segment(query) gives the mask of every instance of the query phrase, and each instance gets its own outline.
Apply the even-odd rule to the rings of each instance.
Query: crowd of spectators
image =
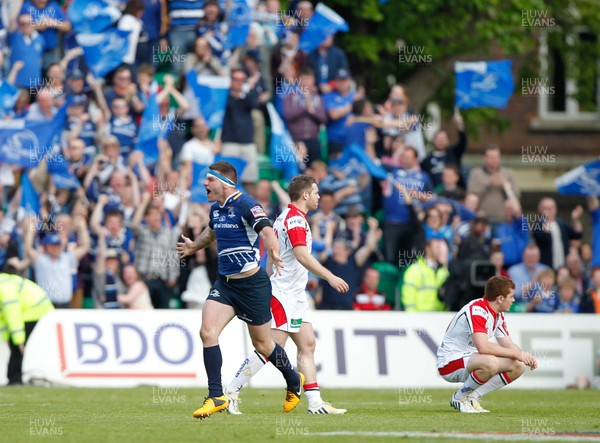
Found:
[[[308,289],[318,309],[404,310],[409,311],[455,310],[482,294],[484,281],[493,274],[507,275],[515,281],[517,306],[528,312],[600,312],[600,268],[589,244],[583,243],[582,207],[573,207],[570,224],[557,218],[556,202],[550,197],[541,198],[536,213],[524,214],[514,172],[502,164],[501,146],[488,145],[479,166],[469,169],[461,163],[469,141],[461,115],[453,115],[454,131],[438,130],[427,143],[419,116],[413,113],[408,88],[395,84],[382,104],[370,103],[367,92],[353,80],[345,50],[334,45],[333,35],[308,54],[299,49],[300,36],[314,11],[311,1],[293,1],[284,12],[278,0],[253,2],[253,19],[246,45],[226,50],[225,2],[213,0],[184,1],[136,0],[115,2],[124,12],[116,27],[130,31],[130,49],[120,66],[104,79],[94,77],[88,70],[65,11],[68,3],[44,0],[2,2],[3,27],[0,60],[6,82],[20,89],[15,105],[2,109],[2,120],[51,121],[62,105],[67,105],[67,122],[51,157],[65,162],[80,184],[63,190],[48,171],[48,156],[29,168],[0,162],[0,267],[9,273],[21,273],[40,284],[57,308],[81,307],[83,303],[103,309],[200,308],[216,275],[216,249],[210,248],[180,262],[174,246],[181,234],[195,238],[208,223],[208,204],[191,199],[195,164],[210,164],[218,156],[243,159],[247,164],[240,179],[245,191],[256,197],[273,220],[288,202],[283,181],[270,176],[260,161],[269,151],[267,103],[272,102],[281,115],[295,143],[300,170],[316,178],[321,194],[319,209],[310,218],[314,241],[313,252],[329,270],[348,281],[350,293],[341,295],[312,277]],[[231,82],[222,129],[210,131],[191,87],[184,76],[191,70],[199,75],[228,77]],[[141,120],[155,82],[159,85],[157,122],[172,126],[168,139],[158,141],[159,160],[150,163],[136,147]],[[32,214],[22,207],[24,174],[31,181],[39,199],[40,211]],[[345,152],[350,144],[359,146],[374,167],[386,169],[386,179],[375,178],[366,162]],[[595,227],[600,221],[598,198],[588,198],[588,209]]]

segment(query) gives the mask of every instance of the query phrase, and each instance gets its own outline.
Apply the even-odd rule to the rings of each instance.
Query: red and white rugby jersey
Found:
[[[442,367],[451,361],[458,359],[476,352],[477,350],[471,336],[474,333],[483,333],[487,334],[489,340],[494,337],[506,337],[509,335],[503,313],[496,313],[490,306],[487,300],[481,298],[472,301],[463,307],[455,316],[450,323],[445,333],[442,343],[437,352],[437,366]]]
[[[308,271],[296,259],[293,252],[293,248],[299,246],[306,246],[311,253],[312,248],[312,237],[310,227],[307,219],[306,214],[293,205],[289,204],[287,208],[281,213],[273,224],[273,228],[279,240],[280,252],[280,256],[283,262],[283,268],[278,276],[273,273],[271,277],[271,282],[273,289],[292,294],[302,294],[303,296],[308,280]]]

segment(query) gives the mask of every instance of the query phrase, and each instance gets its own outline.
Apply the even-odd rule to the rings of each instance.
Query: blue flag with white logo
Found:
[[[600,159],[598,159],[580,166],[562,175],[555,180],[555,184],[559,193],[566,195],[574,195],[595,196],[600,197]]]
[[[186,74],[187,81],[199,102],[200,107],[200,111],[206,122],[209,129],[217,129],[221,127],[223,123],[226,108],[230,85],[230,77],[198,75],[193,69]]]
[[[138,138],[133,150],[138,150],[144,152],[144,161],[147,167],[158,161],[159,153],[158,142],[167,138],[170,131],[170,126],[168,123],[168,117],[164,122],[160,116],[159,105],[157,99],[157,84],[151,85],[151,94],[142,115],[142,119],[138,133]]]
[[[122,15],[121,11],[115,6],[104,0],[73,0],[67,10],[67,14],[76,32],[80,34],[97,34],[102,32],[119,19]]]
[[[58,141],[66,120],[66,104],[58,110],[58,111],[51,121],[47,122],[33,121],[27,121],[23,119],[0,121],[0,162],[10,164],[17,165],[24,168],[30,168],[37,167],[39,163]]]
[[[313,15],[304,29],[300,37],[299,49],[309,52],[315,49],[327,38],[339,31],[348,31],[349,27],[346,21],[338,14],[330,8],[319,2],[316,7]]]
[[[228,30],[224,44],[225,49],[231,49],[245,45],[249,33],[252,16],[252,12],[246,0],[233,0],[231,8],[227,17],[227,22]]]
[[[340,164],[345,164],[352,158],[356,158],[360,163],[364,165],[367,170],[372,177],[383,180],[387,178],[388,174],[386,170],[381,166],[376,164],[360,145],[356,144],[352,144],[352,145],[345,147],[340,158],[334,161]]]
[[[505,108],[514,90],[514,82],[511,70],[512,65],[512,61],[508,60],[503,60],[499,61],[463,62],[455,62],[456,85],[455,86],[455,103],[458,108],[466,109],[480,107]]]
[[[26,172],[21,175],[21,198],[20,207],[24,209],[25,214],[39,215],[40,205],[39,197],[27,173]]]
[[[83,48],[85,60],[89,68],[96,78],[103,77],[120,65],[128,50],[129,42],[128,37],[131,32],[121,30],[114,28],[110,28],[103,33],[95,34],[77,34],[76,39],[79,45]]]
[[[297,148],[282,119],[271,103],[266,104],[271,124],[271,130],[270,153],[272,166],[283,172],[285,181],[289,181],[295,176],[299,174]]]
[[[13,85],[4,80],[0,80],[0,118],[2,118],[12,111],[17,100],[19,93],[19,89]]]

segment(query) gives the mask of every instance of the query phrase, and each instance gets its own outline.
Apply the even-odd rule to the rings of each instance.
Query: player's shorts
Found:
[[[275,290],[273,290],[273,294],[271,298],[271,309],[272,317],[271,328],[284,331],[291,333],[299,332],[302,322],[311,323],[309,305],[305,290],[295,294],[290,294]]]
[[[270,303],[271,287],[270,279],[265,271],[261,268],[259,271],[249,277],[238,279],[227,279],[227,277],[219,274],[218,277],[210,291],[207,300],[213,300],[233,307],[238,318],[249,324],[256,325],[261,325],[271,321]]]
[[[466,370],[471,355],[464,355],[452,360],[442,367],[438,367],[438,371],[442,378],[447,381],[452,383],[465,382],[469,376],[469,372]]]

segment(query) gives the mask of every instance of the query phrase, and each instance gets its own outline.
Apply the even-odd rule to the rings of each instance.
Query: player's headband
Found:
[[[212,176],[221,182],[226,186],[232,187],[236,188],[236,184],[229,178],[225,176],[218,172],[211,169],[207,173],[207,177],[208,175]]]

